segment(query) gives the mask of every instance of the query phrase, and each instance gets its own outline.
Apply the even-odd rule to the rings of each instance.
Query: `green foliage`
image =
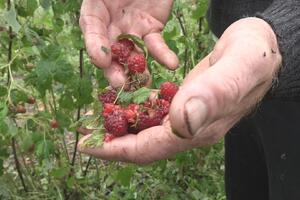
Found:
[[[210,148],[204,148],[178,154],[170,159],[157,162],[150,166],[142,167],[115,162],[108,162],[77,154],[76,159],[72,162],[76,139],[76,128],[81,125],[90,128],[98,128],[87,145],[98,148],[102,145],[103,133],[99,116],[102,108],[97,100],[97,94],[108,86],[103,72],[92,65],[85,51],[83,39],[78,23],[81,0],[11,0],[11,8],[7,9],[7,1],[0,0],[0,158],[0,199],[63,199],[67,196],[71,199],[202,199],[224,200],[223,163],[223,143]],[[205,19],[207,0],[194,1],[190,0],[175,1],[173,11],[162,35],[171,49],[177,54],[180,60],[180,67],[175,71],[170,71],[149,57],[148,63],[152,76],[152,86],[157,89],[162,82],[169,80],[180,84],[187,73],[212,49],[214,42]],[[142,88],[133,93],[120,92],[118,100],[125,104],[131,101],[138,103],[145,101],[150,93],[150,89]],[[29,192],[24,192],[16,167],[11,146],[12,138],[16,141],[18,159],[25,184]],[[138,43],[143,50],[144,45],[142,40],[128,35],[121,35]],[[27,113],[18,113],[14,112],[17,105],[24,105]],[[35,97],[37,102],[33,105],[27,103],[29,95]],[[59,128],[52,128],[50,122],[55,119],[59,123]],[[86,116],[82,115],[87,111],[93,114]],[[13,32],[9,33],[8,25],[12,27]],[[13,46],[9,50],[10,38]],[[8,62],[8,52],[12,54]],[[110,49],[101,49],[105,51]]]

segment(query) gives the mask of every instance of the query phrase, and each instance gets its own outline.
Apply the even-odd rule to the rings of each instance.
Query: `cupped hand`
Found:
[[[82,143],[88,136],[83,137],[79,144],[79,150],[84,153],[90,154],[102,159],[115,160],[145,164],[158,160],[165,159],[181,151],[212,144],[218,142],[239,120],[250,112],[264,96],[271,87],[273,79],[280,68],[281,62],[281,56],[278,47],[276,37],[271,27],[263,20],[256,18],[245,18],[234,23],[226,30],[216,45],[212,53],[202,60],[191,72],[186,78],[172,102],[169,115],[165,120],[163,125],[150,128],[143,131],[136,135],[129,135],[115,139],[110,142],[106,143],[101,147],[92,149],[82,147]]]
[[[110,51],[105,51],[102,49],[110,49],[111,45],[115,42],[118,36],[123,33],[132,34],[137,36],[143,39],[150,53],[157,61],[171,69],[175,69],[178,64],[178,58],[168,47],[165,43],[161,35],[161,31],[162,31],[172,8],[173,0],[121,0],[84,0],[81,7],[80,24],[84,37],[87,50],[92,62],[97,66],[103,68],[105,76],[113,87],[120,87],[125,83],[126,75],[122,66],[116,62],[112,60],[112,56]]]

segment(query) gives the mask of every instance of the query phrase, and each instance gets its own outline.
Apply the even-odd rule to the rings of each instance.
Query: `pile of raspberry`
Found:
[[[104,127],[106,131],[104,138],[104,142],[108,142],[117,137],[123,136],[127,134],[136,134],[145,129],[155,126],[161,125],[165,116],[169,113],[170,104],[173,98],[178,90],[178,86],[171,82],[166,82],[161,85],[159,95],[159,97],[154,100],[147,100],[143,103],[139,104],[135,104],[123,105],[118,104],[117,93],[114,89],[110,89],[98,95],[98,99],[103,105],[102,115],[104,120]]]

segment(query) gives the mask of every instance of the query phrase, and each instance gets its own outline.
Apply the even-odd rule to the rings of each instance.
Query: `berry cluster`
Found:
[[[161,85],[160,92],[160,97],[156,99],[149,99],[144,102],[145,103],[137,104],[132,103],[128,105],[122,105],[118,104],[117,93],[116,91],[111,89],[101,93],[98,97],[103,105],[102,115],[104,120],[104,127],[107,133],[105,134],[104,141],[108,142],[117,137],[123,136],[127,134],[136,134],[145,129],[155,126],[161,125],[164,117],[169,113],[170,104],[173,98],[178,90],[178,87],[174,83],[166,82]]]
[[[137,53],[133,51],[135,46],[133,42],[131,40],[127,39],[122,39],[120,40],[119,40],[111,46],[111,50],[113,55],[113,59],[117,60],[123,66],[128,68],[130,74],[137,74],[142,73],[145,71],[146,67],[146,59],[144,55],[144,54]]]

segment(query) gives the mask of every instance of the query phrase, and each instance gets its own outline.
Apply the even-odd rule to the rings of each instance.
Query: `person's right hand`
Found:
[[[175,69],[179,62],[177,57],[168,47],[165,43],[161,35],[161,32],[168,18],[170,12],[172,8],[173,0],[105,0],[83,0],[80,18],[80,26],[84,35],[86,47],[89,55],[93,63],[104,70],[105,76],[113,87],[120,87],[126,82],[126,75],[122,66],[112,60],[112,56],[110,52],[102,51],[103,47],[109,49],[112,43],[115,42],[118,36],[123,33],[136,35],[144,40],[146,46],[153,58],[170,69]]]

